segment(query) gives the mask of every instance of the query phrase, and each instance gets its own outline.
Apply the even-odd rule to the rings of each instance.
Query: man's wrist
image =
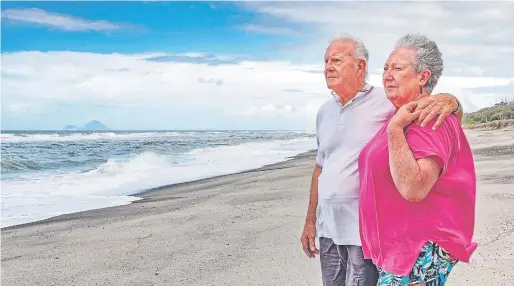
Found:
[[[457,114],[461,109],[461,105],[459,100],[455,97],[456,103],[457,101],[457,106],[456,110],[455,110],[451,113]]]
[[[314,227],[316,224],[316,218],[314,214],[314,216],[310,214],[308,214],[305,221],[305,227],[312,227],[310,226]]]

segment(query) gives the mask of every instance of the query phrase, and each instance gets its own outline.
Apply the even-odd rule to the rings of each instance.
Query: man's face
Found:
[[[358,83],[360,73],[364,72],[359,66],[359,60],[354,59],[353,54],[355,50],[355,44],[350,41],[339,41],[330,44],[326,51],[324,61],[325,59],[325,68],[324,73],[328,88],[332,90],[342,89],[346,85],[354,86]]]

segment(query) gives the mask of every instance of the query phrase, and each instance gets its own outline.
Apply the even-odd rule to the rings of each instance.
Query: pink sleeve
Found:
[[[432,127],[436,120],[435,119],[424,127],[419,126],[414,123],[410,125],[406,132],[406,139],[415,159],[420,159],[432,156],[435,161],[442,170],[441,175],[445,175],[452,152],[455,138],[451,120],[458,120],[455,118],[448,117],[437,130],[432,130]]]

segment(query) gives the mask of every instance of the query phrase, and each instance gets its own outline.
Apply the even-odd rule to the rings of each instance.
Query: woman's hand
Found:
[[[388,126],[388,130],[399,128],[403,129],[406,126],[418,118],[423,110],[416,110],[418,103],[416,102],[410,102],[400,107],[399,109],[389,122]]]

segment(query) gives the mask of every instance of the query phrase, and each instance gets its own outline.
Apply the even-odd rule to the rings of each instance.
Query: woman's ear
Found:
[[[425,86],[431,76],[431,74],[430,70],[427,69],[423,71],[420,75],[420,84],[421,86]]]

